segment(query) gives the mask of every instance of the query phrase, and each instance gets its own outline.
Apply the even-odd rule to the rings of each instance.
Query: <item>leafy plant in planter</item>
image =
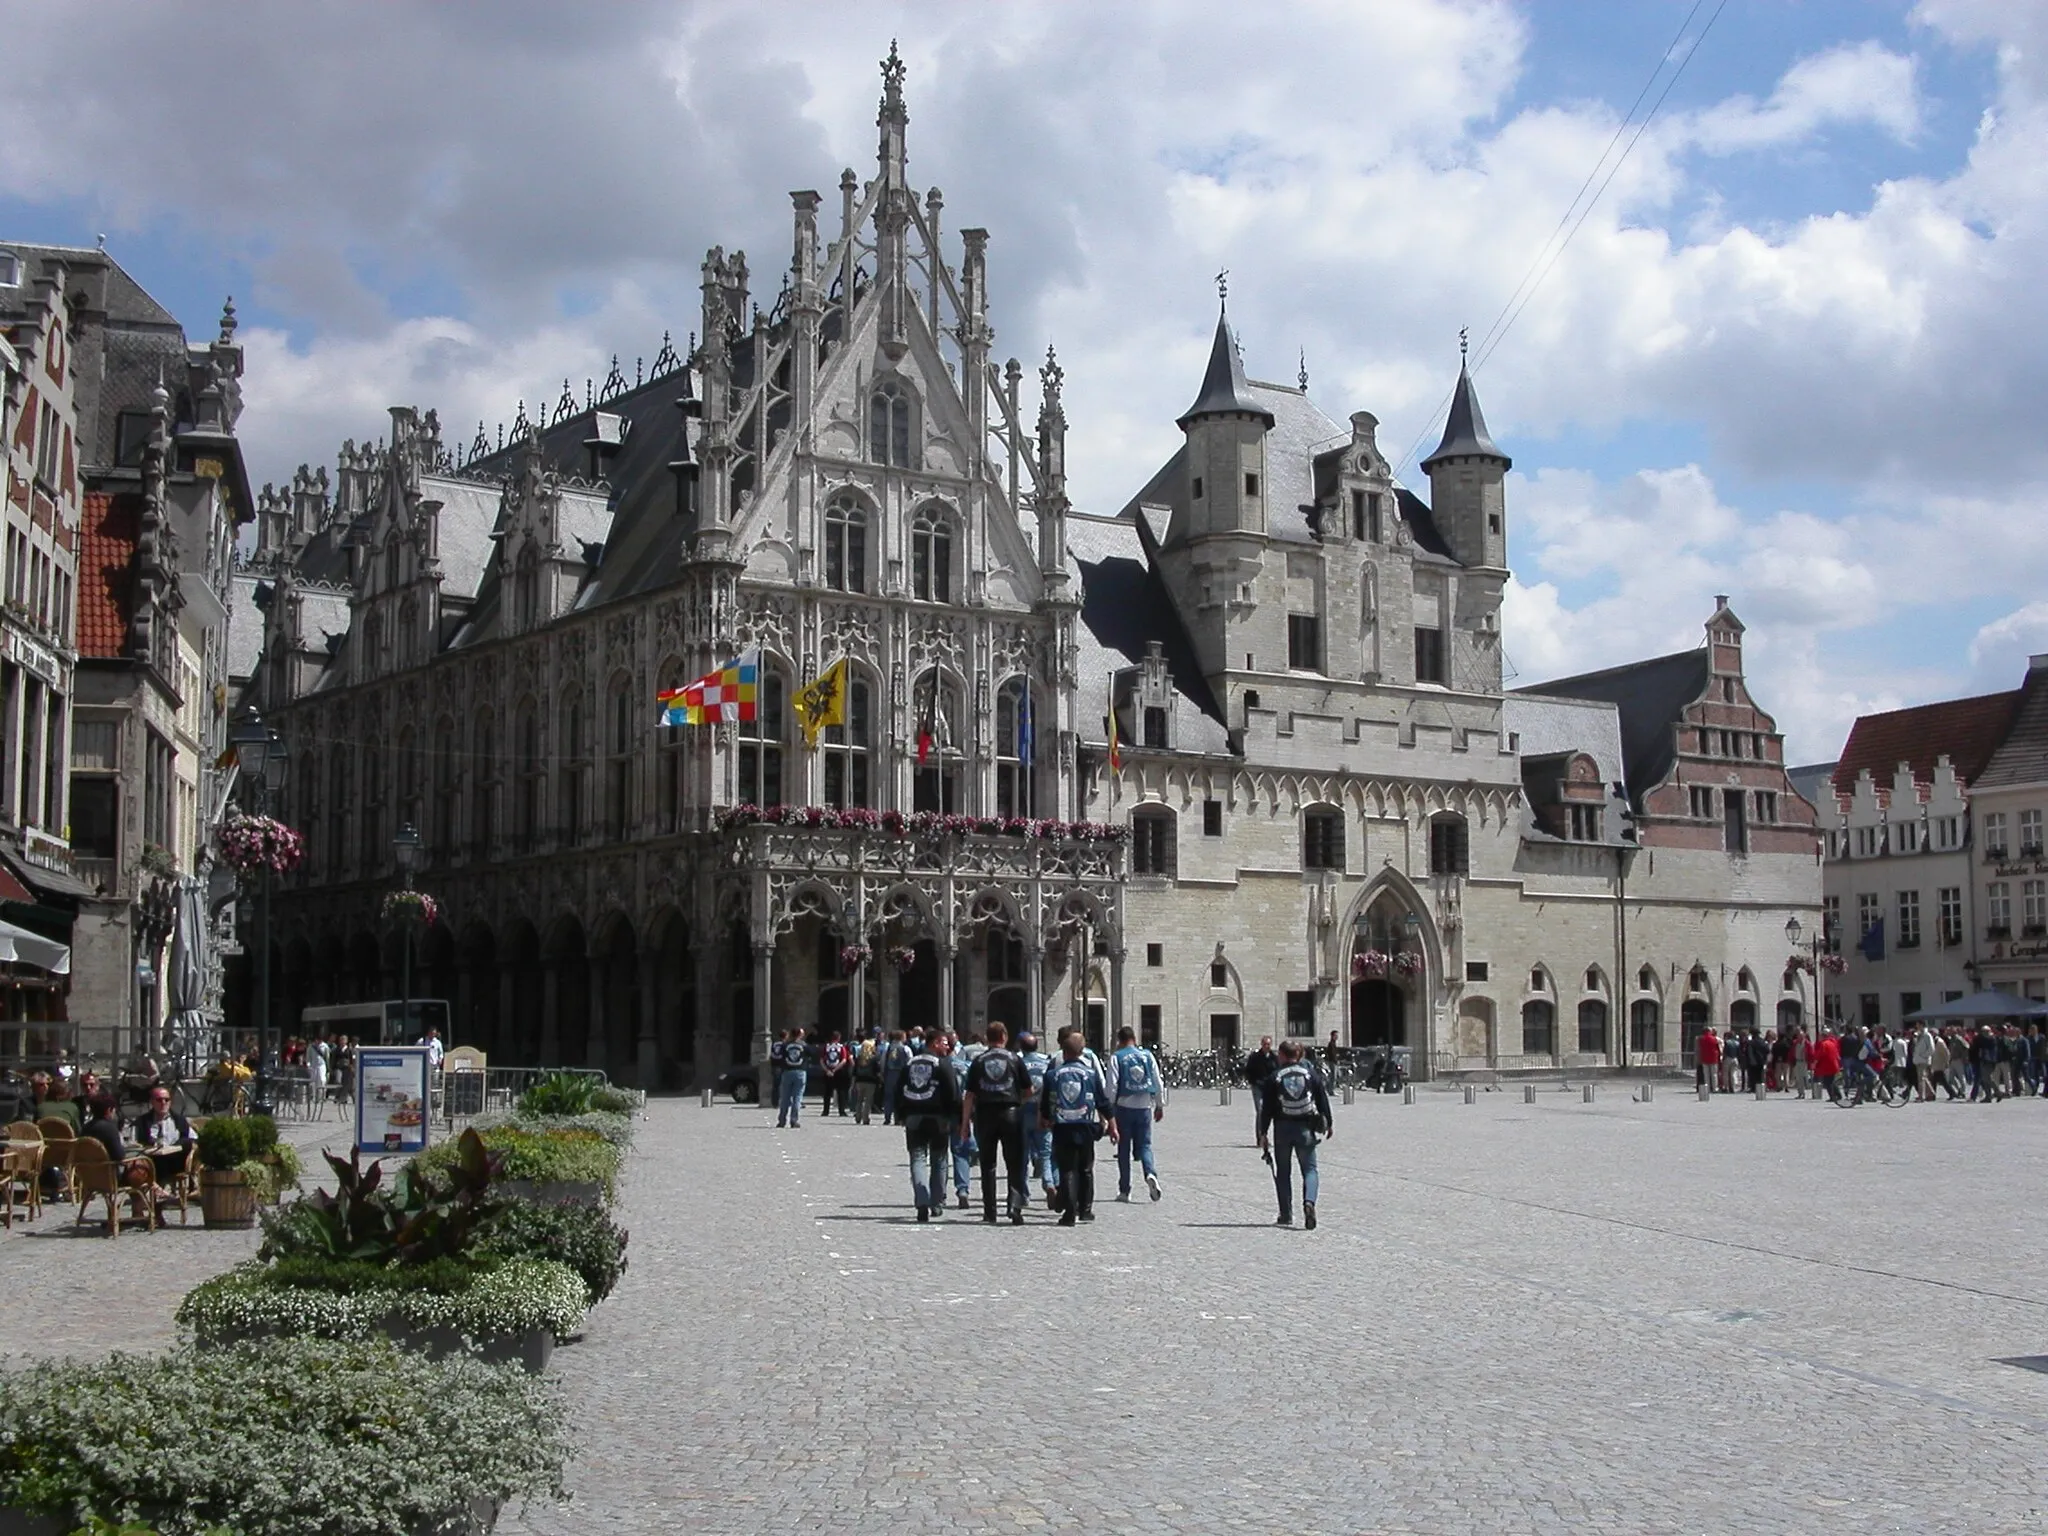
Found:
[[[632,1114],[639,1106],[634,1096],[622,1090],[605,1086],[598,1089],[592,1094],[590,1108],[592,1112],[626,1115]]]
[[[243,1536],[410,1536],[453,1516],[521,1497],[562,1498],[570,1445],[561,1398],[540,1379],[462,1358],[434,1359],[384,1343],[282,1337],[207,1350],[184,1347],[164,1356],[127,1355],[0,1374],[0,1505],[66,1521],[145,1522],[164,1536],[205,1536],[223,1526]]]
[[[614,1192],[623,1154],[595,1131],[576,1129],[528,1130],[504,1124],[476,1133],[491,1156],[495,1181],[537,1184],[597,1184],[609,1198]],[[455,1146],[444,1142],[416,1158],[412,1169],[437,1175],[454,1165],[459,1155]]]
[[[274,1198],[280,1181],[280,1165],[289,1168],[292,1184],[298,1177],[296,1152],[287,1145],[281,1151],[274,1119],[268,1116],[214,1116],[198,1132],[201,1208],[207,1226],[246,1227],[254,1224],[256,1203]]]
[[[475,1130],[466,1130],[432,1170],[418,1159],[385,1188],[381,1159],[364,1167],[357,1152],[345,1161],[331,1153],[324,1154],[336,1180],[335,1191],[315,1191],[266,1224],[266,1235],[258,1256],[266,1260],[305,1256],[380,1265],[414,1265],[469,1254],[480,1229],[503,1205],[490,1191],[494,1160]]]
[[[598,1079],[584,1074],[556,1072],[537,1080],[521,1095],[516,1105],[518,1111],[528,1115],[573,1116],[586,1114],[594,1107],[593,1098],[601,1086]]]
[[[481,1237],[481,1251],[511,1259],[530,1257],[553,1258],[575,1269],[583,1281],[592,1307],[608,1297],[626,1268],[628,1235],[603,1209],[570,1203],[540,1204],[521,1201],[508,1204],[491,1222]]]

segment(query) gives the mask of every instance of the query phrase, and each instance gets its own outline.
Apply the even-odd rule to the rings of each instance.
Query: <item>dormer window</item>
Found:
[[[19,258],[10,252],[0,251],[0,288],[18,288],[21,284],[21,264]]]
[[[1382,501],[1379,493],[1355,489],[1351,494],[1352,535],[1357,540],[1379,542],[1382,536]]]
[[[1164,707],[1146,706],[1142,713],[1142,743],[1146,748],[1163,749],[1168,748],[1168,712]]]
[[[869,456],[874,463],[901,468],[913,468],[911,420],[912,404],[907,390],[895,380],[886,380],[877,385],[870,399]]]

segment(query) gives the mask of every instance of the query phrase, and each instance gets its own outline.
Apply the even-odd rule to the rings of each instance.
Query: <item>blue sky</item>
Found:
[[[1114,508],[1165,458],[1209,342],[1216,267],[1233,269],[1231,314],[1253,373],[1288,379],[1305,351],[1317,401],[1334,418],[1371,408],[1391,451],[1422,441],[1455,371],[1457,328],[1486,332],[1687,17],[1684,73],[1603,199],[1477,378],[1495,435],[1514,457],[1507,654],[1524,682],[1692,645],[1718,591],[1750,620],[1753,681],[1805,759],[1830,756],[1857,712],[2013,683],[2029,649],[2048,649],[2048,541],[2039,512],[2048,471],[2048,309],[2035,276],[2048,265],[2048,26],[2043,7],[1991,0],[1882,3],[1314,0],[1257,9],[1211,0],[1120,6],[613,4],[603,25],[541,0],[482,7],[313,5],[253,15],[190,2],[119,12],[77,4],[9,5],[10,89],[0,101],[0,238],[108,246],[196,334],[234,293],[250,355],[243,433],[260,479],[379,432],[387,403],[439,407],[452,435],[637,357],[694,328],[698,260],[713,242],[750,251],[765,303],[788,242],[786,193],[871,164],[876,61],[894,33],[908,58],[912,178],[946,188],[948,227],[988,226],[999,349],[1030,361],[1055,341],[1067,371],[1077,500]],[[120,56],[156,66],[81,78],[77,59]]]

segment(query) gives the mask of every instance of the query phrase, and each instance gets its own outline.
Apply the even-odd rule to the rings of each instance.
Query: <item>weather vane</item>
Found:
[[[1227,305],[1227,300],[1229,268],[1220,268],[1215,280],[1218,289],[1220,305]]]
[[[1461,326],[1459,333],[1461,362],[1467,357],[1469,345],[1469,328]]]
[[[1305,347],[1299,350],[1298,380],[1301,391],[1305,394],[1309,384],[1309,377],[1305,359]]]

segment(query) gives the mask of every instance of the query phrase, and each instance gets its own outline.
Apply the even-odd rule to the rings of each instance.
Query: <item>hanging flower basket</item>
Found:
[[[865,967],[871,957],[870,947],[864,943],[844,945],[839,952],[839,962],[841,974],[851,976]]]
[[[1819,959],[1820,970],[1832,975],[1843,975],[1847,969],[1846,958],[1838,954],[1823,954]]]
[[[1420,974],[1423,968],[1423,959],[1420,954],[1410,951],[1403,951],[1394,957],[1394,968],[1399,974],[1411,977]]]
[[[422,927],[431,928],[438,920],[438,906],[433,897],[423,892],[402,889],[388,892],[383,899],[381,910],[385,921],[395,923],[418,922]]]
[[[1352,959],[1351,972],[1353,980],[1361,980],[1383,978],[1388,974],[1393,958],[1385,952],[1373,949],[1355,953]]]
[[[298,832],[273,817],[234,813],[223,822],[217,836],[221,861],[242,875],[251,875],[266,869],[279,874],[291,872],[303,861],[305,850],[304,840]]]
[[[900,974],[909,972],[916,965],[917,955],[914,948],[906,946],[894,946],[889,949],[887,957],[890,962]]]

